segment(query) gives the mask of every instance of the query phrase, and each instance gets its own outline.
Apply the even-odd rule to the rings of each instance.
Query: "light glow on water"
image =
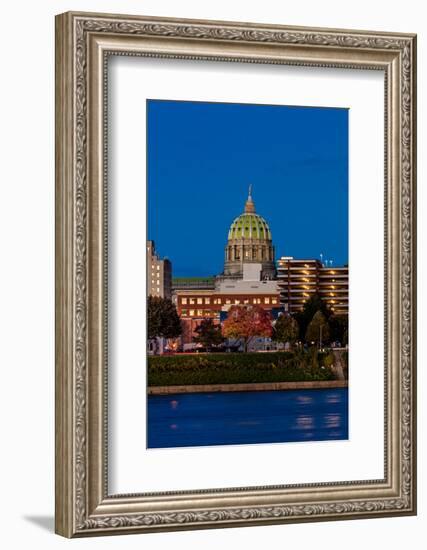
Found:
[[[179,394],[160,396],[152,395],[148,396],[148,448],[163,448],[212,445],[272,443],[307,441],[342,440],[348,439],[348,392],[346,388],[328,389],[208,393]]]

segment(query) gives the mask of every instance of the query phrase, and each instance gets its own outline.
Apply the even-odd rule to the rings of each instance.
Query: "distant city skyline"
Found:
[[[250,183],[257,213],[264,217],[270,226],[277,259],[281,256],[292,256],[296,258],[314,258],[333,261],[334,266],[348,264],[348,109],[148,100],[147,111],[148,239],[154,240],[159,254],[170,258],[174,277],[214,276],[223,270],[224,250],[230,225],[243,211]]]

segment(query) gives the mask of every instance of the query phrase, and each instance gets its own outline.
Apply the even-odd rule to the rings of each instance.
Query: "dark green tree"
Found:
[[[317,311],[321,311],[327,320],[331,315],[332,312],[328,309],[326,303],[321,299],[320,295],[316,293],[307,300],[304,305],[302,311],[296,312],[294,316],[299,326],[299,339],[303,341],[305,340],[305,337],[308,326],[313,318]]]
[[[221,330],[221,325],[215,325],[212,319],[204,319],[195,329],[197,336],[193,337],[194,342],[202,344],[208,350],[215,346],[221,344],[224,340]]]
[[[148,296],[148,313],[147,317],[148,331],[148,339],[150,340],[157,337],[170,338],[175,338],[181,335],[182,331],[181,323],[175,306],[170,299],[158,297]]]
[[[306,342],[325,343],[329,342],[330,338],[330,330],[328,322],[325,315],[319,309],[314,315],[312,319],[307,328],[305,338]]]
[[[297,322],[292,316],[285,314],[279,316],[273,328],[272,339],[277,342],[288,343],[292,346],[298,338],[299,332],[299,327]]]
[[[348,344],[348,328],[346,328],[343,335],[342,344],[343,346],[347,346]]]
[[[328,320],[330,328],[330,340],[340,342],[343,346],[345,343],[346,333],[348,333],[348,315],[331,315]]]

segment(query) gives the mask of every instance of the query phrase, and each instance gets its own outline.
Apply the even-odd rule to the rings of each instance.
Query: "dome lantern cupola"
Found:
[[[255,213],[255,206],[252,197],[252,185],[249,185],[249,189],[248,198],[245,204],[245,213]]]
[[[265,219],[256,213],[254,203],[252,197],[252,186],[249,186],[249,191],[245,206],[244,212],[233,221],[228,232],[228,240],[225,250],[224,276],[243,276],[243,264],[252,263],[257,263],[262,265],[261,276],[264,279],[272,279],[276,275],[274,259],[274,248],[270,229]]]

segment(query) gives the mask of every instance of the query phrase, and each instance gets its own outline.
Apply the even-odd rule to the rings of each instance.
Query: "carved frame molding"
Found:
[[[322,29],[311,29],[225,22],[182,20],[69,12],[56,18],[56,336],[56,532],[67,537],[138,532],[414,514],[416,509],[415,342],[415,189],[416,39],[415,35]],[[106,173],[106,60],[109,55],[129,55],[254,63],[295,64],[303,66],[361,68],[385,71],[385,143],[386,183],[386,270],[388,283],[386,293],[386,419],[385,480],[272,487],[255,487],[133,495],[107,495],[107,435],[105,310],[106,306],[105,272],[106,262],[105,235]]]

